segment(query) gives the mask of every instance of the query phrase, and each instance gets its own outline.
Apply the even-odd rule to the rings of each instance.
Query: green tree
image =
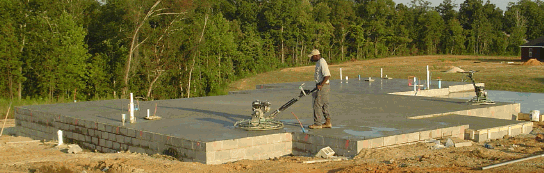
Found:
[[[508,46],[507,51],[509,54],[516,55],[520,55],[521,50],[520,50],[519,46],[525,43],[524,39],[525,40],[527,28],[526,24],[527,22],[526,18],[522,15],[522,10],[520,6],[511,6],[508,8],[510,9],[505,12],[505,18],[506,22],[504,23],[511,24],[506,26],[505,25],[507,32],[511,34],[510,35],[508,39]]]

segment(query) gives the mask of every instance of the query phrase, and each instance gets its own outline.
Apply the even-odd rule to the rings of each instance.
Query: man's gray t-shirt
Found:
[[[314,78],[317,84],[323,80],[324,76],[330,76],[330,72],[327,63],[323,57],[316,62],[315,72],[314,74]],[[328,84],[330,82],[328,81],[324,82]]]

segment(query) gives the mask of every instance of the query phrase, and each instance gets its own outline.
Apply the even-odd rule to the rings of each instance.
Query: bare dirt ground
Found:
[[[473,143],[470,147],[432,149],[433,143],[420,142],[407,145],[378,149],[362,150],[357,156],[346,161],[341,161],[307,164],[302,162],[310,160],[319,160],[318,158],[294,156],[287,156],[265,160],[245,160],[218,165],[208,165],[190,162],[183,162],[164,155],[151,155],[126,152],[118,153],[101,153],[85,150],[81,153],[68,155],[66,147],[57,147],[55,143],[38,141],[25,137],[17,136],[13,120],[7,120],[5,132],[0,138],[0,172],[88,172],[248,172],[297,172],[309,173],[332,172],[544,172],[544,157],[537,158],[482,171],[482,167],[535,155],[544,154],[544,142],[537,140],[537,135],[544,135],[544,123],[540,122],[534,124],[534,128],[531,134],[505,138],[487,142],[495,148],[489,149],[484,147],[485,143]],[[458,81],[460,74],[440,73],[454,67],[458,67],[465,70],[481,70],[478,76],[479,82],[483,82],[492,89],[498,89],[516,91],[542,92],[544,77],[540,72],[544,69],[542,65],[526,66],[515,57],[441,56],[422,56],[420,57],[398,57],[334,64],[330,65],[332,74],[339,74],[338,68],[343,68],[345,76],[379,76],[379,68],[384,68],[385,74],[395,78],[406,78],[412,75],[424,76],[424,66],[428,64],[435,77],[440,77],[445,80]],[[289,68],[277,71],[261,74],[234,82],[231,86],[231,90],[254,89],[256,84],[291,82],[312,79],[313,65],[305,67]],[[331,78],[338,79],[336,75]],[[2,126],[4,120],[0,120]]]

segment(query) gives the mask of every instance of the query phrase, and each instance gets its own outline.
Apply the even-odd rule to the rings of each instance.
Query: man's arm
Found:
[[[323,80],[317,85],[317,89],[320,90],[321,90],[322,86],[327,83],[325,82],[328,81],[330,77],[331,76],[324,76]]]

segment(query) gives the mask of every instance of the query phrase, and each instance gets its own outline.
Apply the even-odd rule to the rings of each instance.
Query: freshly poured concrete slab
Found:
[[[154,101],[139,102],[139,111],[135,112],[137,123],[124,125],[129,128],[163,134],[188,139],[206,142],[288,132],[301,132],[300,126],[291,113],[292,112],[298,116],[305,127],[313,123],[311,96],[306,96],[275,118],[286,123],[284,129],[267,131],[250,131],[234,128],[233,124],[237,121],[250,118],[251,110],[251,102],[255,100],[266,100],[272,103],[271,109],[275,110],[291,99],[299,95],[298,86],[304,82],[291,83],[270,85],[267,89],[262,89],[238,92],[229,95]],[[364,81],[353,80],[348,83],[341,83],[337,80],[331,82],[330,111],[334,128],[330,129],[309,130],[309,134],[316,134],[345,139],[368,139],[386,136],[457,126],[457,124],[445,124],[441,122],[408,118],[422,115],[443,113],[511,104],[499,102],[495,105],[480,105],[476,106],[465,104],[466,100],[455,99],[403,96],[384,94],[393,91],[410,91],[411,87],[407,85],[407,81],[399,79],[385,80],[378,79],[371,83]],[[127,111],[129,100],[124,99],[48,105],[24,106],[31,110],[46,112],[114,125],[121,125],[121,114],[126,114],[128,120],[129,112]],[[144,120],[148,108],[153,115],[155,108],[157,104],[156,115],[163,118],[159,120]],[[313,88],[313,82],[305,82],[308,90]],[[448,82],[442,82],[443,87],[449,86]]]

